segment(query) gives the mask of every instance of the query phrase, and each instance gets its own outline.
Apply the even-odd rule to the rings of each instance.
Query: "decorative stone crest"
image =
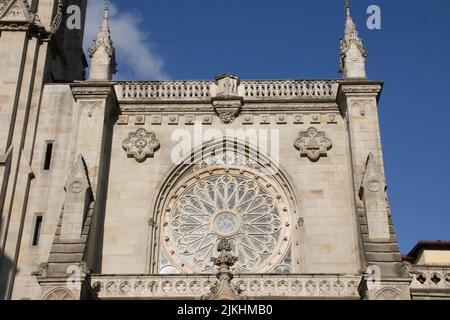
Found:
[[[326,157],[328,152],[332,147],[332,141],[327,137],[325,132],[319,131],[312,127],[305,131],[301,132],[299,138],[295,142],[295,146],[300,152],[302,157],[308,157],[311,161],[316,162],[322,157]]]
[[[224,124],[228,124],[233,123],[236,117],[233,113],[227,112],[225,113],[223,113],[219,116],[221,120]]]
[[[133,157],[139,162],[145,162],[146,158],[154,156],[154,152],[158,150],[160,146],[159,142],[156,138],[155,132],[150,132],[143,128],[140,128],[136,131],[130,133],[128,138],[124,140],[123,145],[124,150],[126,151],[129,157]]]
[[[229,74],[226,74],[216,77],[217,92],[212,98],[212,103],[214,111],[216,112],[223,124],[228,124],[233,123],[235,119],[239,116],[242,108],[243,102],[243,98],[239,96],[238,92],[238,88],[240,84],[240,80],[239,77]]]
[[[239,115],[241,111],[242,105],[240,101],[238,102],[230,102],[220,101],[222,102],[214,103],[213,106],[214,110],[217,114],[222,122],[222,123],[226,124],[230,124],[234,122],[235,120]]]
[[[230,244],[227,239],[223,239],[219,241],[218,247],[219,257],[212,259],[215,266],[219,268],[217,276],[218,281],[210,287],[210,293],[203,298],[206,300],[242,300],[241,293],[241,289],[237,286],[232,285],[231,282],[234,277],[230,270],[235,265],[238,260],[237,257],[232,255],[232,249]]]

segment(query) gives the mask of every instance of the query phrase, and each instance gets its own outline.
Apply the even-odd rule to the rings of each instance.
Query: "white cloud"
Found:
[[[116,54],[119,72],[114,79],[153,80],[159,80],[168,79],[169,77],[164,71],[164,63],[163,59],[154,53],[147,33],[141,29],[142,16],[135,12],[128,11],[124,12],[120,12],[114,4],[111,4],[111,15],[110,22],[111,34],[116,50]],[[88,5],[84,41],[84,47],[86,51],[89,48],[95,38],[101,24],[104,13],[104,0],[89,0]]]

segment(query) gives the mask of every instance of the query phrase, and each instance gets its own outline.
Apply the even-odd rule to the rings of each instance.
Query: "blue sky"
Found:
[[[247,0],[199,0],[191,1],[169,0],[113,0],[112,38],[118,45],[119,78],[146,80],[161,78],[186,79],[208,79],[225,72],[232,72],[246,79],[301,78],[341,78],[337,71],[339,58],[339,40],[342,36],[344,21],[344,0],[279,0],[275,1]],[[450,104],[449,100],[450,82],[450,0],[352,0],[352,14],[369,53],[367,67],[369,79],[386,81],[379,108],[389,194],[396,229],[402,251],[407,253],[418,240],[450,239],[450,213],[448,201],[450,197],[450,133]],[[382,12],[382,30],[368,30],[366,26],[366,8],[372,4],[380,5]],[[86,40],[90,41],[98,24],[92,23],[101,17],[101,0],[89,0],[91,7],[99,4],[92,14]]]

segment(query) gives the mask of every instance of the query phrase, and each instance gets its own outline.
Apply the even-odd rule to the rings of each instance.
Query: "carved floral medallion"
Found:
[[[299,138],[295,142],[295,146],[300,152],[302,157],[308,157],[311,161],[316,162],[322,157],[326,157],[328,152],[332,147],[332,141],[327,137],[325,132],[319,131],[312,127],[305,131],[301,132]]]
[[[124,140],[123,145],[124,150],[126,151],[129,157],[134,157],[138,162],[142,162],[146,160],[146,158],[154,156],[154,152],[158,150],[160,146],[159,142],[156,138],[155,132],[150,132],[143,128],[139,128],[138,130],[130,133],[128,138]]]

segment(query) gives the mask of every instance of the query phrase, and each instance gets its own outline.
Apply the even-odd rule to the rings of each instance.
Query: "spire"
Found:
[[[344,73],[344,79],[355,78],[366,78],[365,65],[365,61],[368,55],[363,43],[358,33],[350,11],[350,0],[346,0],[345,8],[346,12],[346,18],[344,36],[340,43],[340,66],[339,71]]]
[[[105,0],[104,17],[96,39],[89,50],[89,54],[92,60],[91,65],[90,80],[102,80],[107,81],[112,80],[112,75],[116,73],[115,49],[111,38],[109,25],[110,9],[109,0]]]

